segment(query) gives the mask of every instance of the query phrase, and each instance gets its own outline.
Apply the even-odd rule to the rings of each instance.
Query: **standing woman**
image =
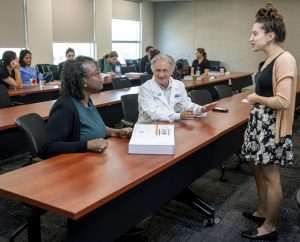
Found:
[[[25,49],[26,50],[21,50],[19,57],[20,68],[20,72],[23,84],[30,85],[31,83],[31,79],[37,80],[37,74],[35,68],[31,67],[32,54],[31,53],[29,50]]]
[[[197,74],[197,71],[200,71],[201,76],[208,76],[208,73],[210,68],[210,64],[208,60],[207,59],[207,55],[204,49],[205,48],[197,48],[196,53],[196,59],[193,61],[191,69],[191,75],[193,75]]]
[[[284,50],[282,44],[284,42],[286,33],[283,17],[271,3],[267,3],[265,7],[258,10],[250,39],[253,51],[257,52],[262,51],[266,56],[266,60],[258,72],[255,77],[256,86],[255,93],[248,96],[249,103],[253,105],[251,111],[245,136],[245,140],[242,151],[245,155],[245,159],[250,162],[250,166],[255,178],[258,193],[259,203],[256,211],[242,213],[246,218],[259,223],[259,227],[254,229],[242,232],[241,236],[251,239],[276,239],[277,234],[276,227],[279,215],[279,211],[280,203],[283,197],[280,176],[280,166],[284,166],[293,162],[292,143],[292,129],[295,103],[297,75],[296,63],[295,59],[289,52]]]
[[[5,51],[3,54],[2,58],[0,61],[0,83],[8,88],[11,87],[18,88],[22,88],[22,81],[20,73],[20,69],[18,59],[16,53],[12,51]]]

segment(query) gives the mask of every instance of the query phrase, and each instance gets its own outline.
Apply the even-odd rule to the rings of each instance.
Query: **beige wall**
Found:
[[[27,15],[28,23],[28,45],[30,50],[33,54],[32,64],[53,63],[53,42],[52,19],[52,0],[42,0],[44,1],[36,0],[27,0],[27,4],[28,17]]]
[[[256,11],[267,1],[257,0],[195,0],[188,2],[155,3],[154,12],[154,40],[155,44],[161,51],[172,55],[175,59],[184,58],[189,59],[190,65],[194,57],[195,49],[199,47],[205,48],[208,55],[208,59],[221,61],[225,67],[232,71],[256,71],[258,63],[264,59],[263,53],[252,53],[249,43],[249,38]],[[287,38],[284,44],[285,48],[293,54],[295,58],[300,60],[300,48],[297,47],[300,42],[300,21],[298,17],[300,6],[300,1],[294,0],[276,0],[272,1],[283,15],[285,20],[287,31]],[[300,65],[300,61],[298,61],[298,69]]]
[[[153,14],[154,8],[154,4],[151,2],[143,2],[145,3],[141,4],[141,15],[142,27],[141,25],[142,33],[142,43],[140,52],[142,57],[145,53],[145,50],[146,46],[153,45],[154,23]]]

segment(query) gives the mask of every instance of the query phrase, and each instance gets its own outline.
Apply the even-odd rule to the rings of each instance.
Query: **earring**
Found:
[[[87,83],[85,79],[84,78],[84,82],[83,86],[86,87],[87,87]]]

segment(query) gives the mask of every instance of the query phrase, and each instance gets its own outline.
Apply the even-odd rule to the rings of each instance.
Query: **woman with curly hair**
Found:
[[[108,143],[104,138],[111,136],[127,138],[131,135],[132,128],[115,129],[106,127],[101,117],[90,98],[91,94],[100,92],[103,87],[103,80],[99,69],[92,58],[83,56],[78,56],[75,60],[66,62],[63,69],[62,78],[61,96],[54,104],[50,111],[49,118],[46,126],[45,139],[41,151],[41,157],[46,158],[64,153],[85,152],[89,151],[101,153],[108,147]]]
[[[244,212],[243,215],[247,218],[259,224],[257,228],[242,232],[241,236],[251,239],[276,239],[277,235],[276,227],[279,215],[279,211],[280,203],[283,197],[280,176],[280,167],[293,163],[292,142],[292,129],[294,114],[297,78],[297,71],[295,58],[287,51],[282,47],[286,34],[285,25],[282,17],[271,3],[267,3],[265,7],[258,10],[250,39],[250,43],[254,52],[262,51],[266,55],[266,60],[257,73],[255,77],[256,88],[254,93],[248,96],[248,100],[252,107],[245,136],[245,140],[242,149],[246,160],[250,162],[250,166],[255,178],[259,202],[257,209],[253,212]]]
[[[11,51],[5,51],[3,54],[2,58],[0,61],[0,84],[4,85],[7,88],[11,87],[16,88],[22,88],[22,81],[20,73],[20,68],[17,56],[15,52]]]

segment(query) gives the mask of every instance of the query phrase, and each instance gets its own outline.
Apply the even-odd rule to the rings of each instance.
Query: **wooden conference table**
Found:
[[[108,138],[109,147],[102,154],[91,153],[63,154],[5,174],[0,176],[0,195],[27,203],[37,208],[43,209],[68,218],[67,229],[67,240],[72,242],[83,241],[111,241],[117,238],[153,211],[161,206],[197,179],[205,172],[240,149],[247,120],[249,115],[250,105],[240,101],[252,92],[248,91],[219,101],[219,105],[229,109],[228,113],[209,112],[208,117],[175,122],[175,155],[128,155],[128,139]],[[38,214],[33,214],[29,220],[29,241],[40,241],[40,222]]]
[[[51,84],[46,83],[42,89],[39,85],[31,86],[26,86],[20,89],[9,89],[9,94],[13,102],[21,102],[27,104],[39,102],[55,100],[59,97],[60,87],[59,85]],[[231,79],[233,83],[237,84],[241,83],[242,87],[249,86],[249,79],[252,84],[251,73],[243,72],[234,72],[227,76],[224,75],[220,76],[216,76],[216,80],[208,80],[210,79],[195,82],[183,80],[187,89],[199,88],[200,87],[226,83]],[[111,78],[106,78],[104,82],[103,89],[102,91],[112,90],[112,82]],[[139,78],[129,78],[132,82],[132,86],[139,86],[139,82],[140,82]]]
[[[44,120],[48,119],[49,112],[54,102],[55,101],[44,101],[46,102],[41,102],[18,106],[8,108],[4,109],[0,109],[0,143],[7,144],[0,147],[1,158],[3,158],[28,151],[28,145],[22,133],[16,128],[15,119],[20,116],[33,112],[39,114]],[[92,99],[107,126],[113,126],[120,121],[123,117],[121,102],[121,96],[127,94],[139,93],[139,87],[132,87],[132,88],[107,91],[92,95]],[[230,78],[232,83],[237,82],[243,82],[247,83],[247,78],[251,78],[251,73],[241,72],[235,72],[230,74],[230,76],[219,76],[214,80],[204,80],[195,82],[189,81],[184,81],[186,88],[189,89],[199,88],[221,84],[227,84]],[[26,89],[26,92],[35,92],[38,87],[36,87],[32,90]],[[41,91],[51,90],[51,89],[47,87]],[[20,90],[16,90],[14,94],[20,93]]]

